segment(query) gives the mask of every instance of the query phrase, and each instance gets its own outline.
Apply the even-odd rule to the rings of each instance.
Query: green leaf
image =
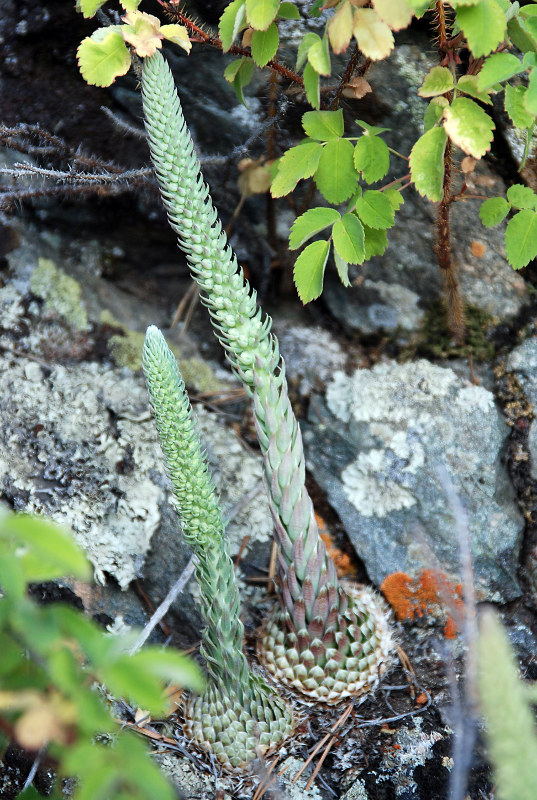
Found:
[[[519,212],[509,220],[506,227],[505,238],[506,253],[508,261],[514,269],[519,269],[526,266],[533,259],[537,256],[537,211],[526,209]]]
[[[424,119],[424,130],[427,132],[436,125],[443,116],[444,109],[449,105],[447,98],[443,97],[436,97],[431,100],[425,112]]]
[[[300,14],[297,7],[293,3],[289,2],[281,2],[280,7],[278,13],[278,17],[285,19],[300,20]]]
[[[518,86],[514,87],[508,84],[505,86],[505,109],[507,113],[516,127],[522,129],[529,128],[534,122],[534,116],[528,112],[525,107],[524,101],[527,90],[525,86]]]
[[[532,68],[529,75],[528,87],[523,99],[525,108],[533,117],[537,116],[537,69]]]
[[[389,200],[382,192],[375,190],[368,190],[357,200],[356,207],[356,212],[364,224],[373,229],[386,229],[392,227],[395,221],[394,210]]]
[[[365,134],[359,138],[355,146],[353,155],[354,165],[357,171],[362,173],[363,179],[368,183],[373,183],[383,178],[388,173],[390,162],[390,157],[388,148],[385,142],[377,136]]]
[[[108,0],[77,0],[77,11],[81,11],[85,18],[90,18],[94,16],[97,10],[101,8]]]
[[[336,111],[312,111],[304,113],[302,120],[302,125],[307,135],[312,138],[324,142],[343,136],[344,130],[343,112],[341,108]]]
[[[289,238],[289,247],[291,250],[298,249],[305,242],[313,236],[332,224],[341,217],[339,212],[331,208],[319,207],[310,209],[297,218],[292,226]]]
[[[273,197],[281,197],[290,193],[295,187],[299,180],[310,177],[315,173],[322,153],[322,145],[315,142],[307,142],[296,146],[286,151],[279,161],[277,174],[271,185],[271,193]]]
[[[443,127],[434,127],[421,136],[413,146],[410,156],[410,167],[412,180],[417,191],[423,196],[433,201],[441,201],[443,194],[444,162],[444,156],[447,140],[447,136]]]
[[[434,66],[425,77],[424,81],[417,93],[422,97],[431,97],[444,94],[454,88],[454,82],[452,72],[446,67]]]
[[[466,94],[486,104],[492,104],[489,91],[480,91],[478,87],[478,76],[472,75],[463,75],[457,83],[457,90]]]
[[[534,36],[527,28],[523,19],[519,17],[514,17],[508,21],[507,25],[509,37],[514,45],[523,53],[532,52],[537,52],[537,36]]]
[[[479,92],[492,87],[497,83],[507,80],[523,71],[524,67],[516,56],[510,53],[503,52],[490,55],[484,62],[477,78]]]
[[[356,187],[358,176],[354,168],[353,159],[353,146],[347,139],[335,139],[324,145],[314,177],[317,187],[329,203],[337,204],[343,202],[349,197]]]
[[[273,22],[266,31],[259,31],[255,30],[252,36],[251,47],[252,56],[256,64],[260,67],[264,67],[275,55],[277,51],[279,43],[279,35],[277,25]]]
[[[315,32],[307,32],[304,36],[299,44],[297,55],[296,69],[299,71],[307,59],[309,50],[314,44],[321,41],[320,37]]]
[[[247,57],[243,57],[228,64],[224,72],[224,77],[228,82],[232,84],[239,102],[246,105],[243,89],[252,79],[254,71],[254,65],[251,59]]]
[[[146,646],[129,659],[134,659],[137,667],[146,671],[156,679],[166,681],[199,692],[205,688],[205,681],[198,666],[184,654],[176,650],[166,649],[156,646]]]
[[[225,9],[220,18],[219,25],[219,33],[222,44],[223,52],[227,52],[230,48],[239,32],[245,24],[246,11],[245,0],[233,0]]]
[[[141,0],[120,0],[121,6],[127,11],[132,11],[137,10],[140,4]]]
[[[256,30],[266,30],[274,20],[278,12],[279,6],[279,0],[246,0],[246,12],[248,23]]]
[[[404,198],[401,191],[399,191],[395,188],[391,188],[383,190],[384,195],[389,199],[391,205],[394,210],[394,212],[397,211],[404,202]]]
[[[304,86],[307,100],[314,108],[318,109],[320,105],[320,76],[308,62],[304,69],[303,76]]]
[[[122,35],[118,30],[119,26],[110,26],[106,28],[101,28],[94,32],[91,37],[87,37],[82,41],[77,50],[77,58],[81,74],[88,84],[103,87],[111,85],[117,76],[126,74],[130,67],[131,57]]]
[[[358,218],[354,213],[346,213],[334,223],[332,231],[332,238],[335,250],[344,261],[353,264],[359,264],[363,263],[365,256],[365,249],[364,230],[362,224]]]
[[[334,252],[334,260],[337,271],[340,279],[343,285],[348,288],[351,284],[348,273],[348,269],[349,265],[339,254],[335,249]]]
[[[390,128],[379,127],[371,125],[366,122],[362,120],[356,119],[355,122],[366,132],[372,135],[377,135],[384,132],[391,130]]]
[[[537,196],[531,188],[521,184],[513,184],[507,191],[507,199],[512,206],[519,209],[535,209],[537,206]]]
[[[482,204],[479,211],[479,216],[482,222],[485,227],[492,227],[501,222],[507,215],[510,209],[510,205],[505,198],[499,197],[486,199]]]
[[[457,21],[465,36],[471,51],[474,57],[485,56],[492,52],[507,36],[507,26],[505,14],[495,0],[479,0],[478,4],[471,6],[458,6],[456,16]]]
[[[331,74],[331,67],[329,45],[327,36],[324,36],[323,38],[311,46],[308,51],[308,62],[318,74],[327,76]]]
[[[378,255],[383,255],[388,245],[387,234],[385,229],[377,229],[364,225],[365,243],[365,256],[366,260]]]
[[[494,123],[491,117],[479,106],[473,100],[458,97],[444,110],[445,124],[445,129],[452,141],[466,153],[477,159],[481,158],[490,148],[493,137]]]
[[[21,549],[20,560],[27,581],[45,581],[69,575],[84,580],[90,580],[92,572],[90,564],[69,533],[46,519],[16,514],[3,517],[0,532],[0,540],[16,539]]]
[[[319,297],[322,291],[323,285],[324,273],[330,250],[330,242],[321,240],[309,244],[298,257],[294,267],[294,281],[301,301],[305,304]]]

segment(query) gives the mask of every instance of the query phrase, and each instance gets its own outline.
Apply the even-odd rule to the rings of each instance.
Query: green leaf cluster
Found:
[[[130,657],[126,652],[130,641],[106,634],[79,611],[62,604],[38,605],[27,595],[28,583],[54,580],[67,575],[86,581],[91,575],[90,565],[67,532],[43,519],[4,512],[0,513],[0,649],[0,717],[5,721],[0,730],[12,729],[16,741],[27,750],[45,749],[58,763],[58,779],[74,775],[77,779],[73,800],[93,800],[97,797],[119,798],[128,796],[134,800],[173,800],[175,793],[134,733],[121,732],[100,695],[92,686],[96,680],[118,697],[128,698],[133,705],[160,714],[167,711],[164,681],[201,690],[203,683],[197,667],[180,653],[150,647]],[[8,742],[0,734],[0,754]]]
[[[482,223],[487,227],[491,227],[502,222],[511,210],[517,211],[507,223],[505,234],[505,246],[507,259],[514,269],[519,269],[528,265],[530,261],[537,257],[537,194],[530,188],[521,184],[515,184],[507,190],[507,199],[500,197],[489,198],[482,203],[479,214]]]

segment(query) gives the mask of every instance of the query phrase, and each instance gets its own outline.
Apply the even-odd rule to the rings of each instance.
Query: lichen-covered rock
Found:
[[[30,285],[33,294],[45,301],[45,311],[63,317],[74,329],[85,330],[89,329],[88,316],[82,300],[82,291],[79,283],[72,277],[56,266],[52,260],[39,257],[38,264],[31,276]]]
[[[532,337],[527,339],[510,353],[506,363],[506,371],[514,372],[519,380],[528,401],[537,409],[537,337]],[[531,475],[535,480],[537,476],[537,423],[533,419],[528,436],[528,445],[530,453],[530,465]]]
[[[458,377],[452,370],[421,361],[399,365],[393,362],[382,363],[369,370],[358,370],[350,377],[338,371],[326,392],[326,407],[316,402],[312,426],[304,436],[310,468],[341,517],[356,550],[365,563],[370,577],[378,584],[391,572],[404,571],[413,574],[433,565],[436,557],[445,571],[455,578],[459,573],[459,548],[452,511],[448,505],[438,466],[446,467],[468,512],[478,594],[480,598],[507,599],[520,595],[516,572],[523,525],[500,454],[508,429],[495,406],[492,393]]]

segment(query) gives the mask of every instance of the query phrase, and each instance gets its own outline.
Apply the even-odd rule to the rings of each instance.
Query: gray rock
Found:
[[[327,388],[326,404],[319,399],[311,403],[310,420],[312,425],[304,436],[309,467],[340,516],[358,554],[362,558],[372,580],[378,584],[391,572],[402,571],[416,574],[438,559],[443,570],[455,578],[459,573],[459,550],[453,519],[437,469],[439,465],[445,465],[468,512],[478,597],[492,600],[509,599],[520,595],[516,574],[523,522],[513,500],[512,489],[500,455],[508,429],[496,408],[491,393],[460,378],[452,370],[421,361],[399,365],[393,362],[380,363],[370,370],[358,370],[350,377],[339,371]]]
[[[537,410],[537,338],[528,338],[519,346],[512,351],[507,359],[506,366],[507,371],[515,372],[528,399]],[[537,425],[533,419],[529,432],[528,445],[530,456],[530,468],[532,477],[537,479]]]

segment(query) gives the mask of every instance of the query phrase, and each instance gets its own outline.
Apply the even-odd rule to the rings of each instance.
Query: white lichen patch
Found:
[[[345,366],[346,356],[341,346],[329,332],[319,327],[293,325],[277,330],[281,351],[285,355],[286,375],[292,380],[299,380],[299,392],[306,397],[317,384],[327,382],[335,371],[341,369]]]
[[[327,404],[336,417],[345,422],[365,424],[372,444],[368,449],[358,453],[357,458],[342,470],[341,479],[346,497],[364,517],[384,517],[391,512],[410,508],[417,503],[416,487],[428,457],[432,462],[437,456],[433,445],[457,441],[456,432],[459,426],[469,436],[479,436],[483,428],[483,415],[489,416],[489,424],[497,414],[491,393],[482,387],[474,386],[461,379],[451,370],[423,360],[400,365],[392,362],[378,364],[370,370],[358,370],[350,377],[338,371],[327,390]],[[447,464],[470,475],[476,464],[471,451],[464,454],[464,460],[456,447],[447,446],[442,456]],[[440,416],[437,412],[444,406],[450,412]]]
[[[378,777],[379,781],[389,781],[396,786],[396,796],[409,797],[418,791],[418,785],[414,777],[416,767],[423,767],[427,761],[434,758],[434,745],[443,739],[444,735],[438,731],[426,732],[422,730],[422,721],[421,717],[414,717],[414,727],[402,726],[397,732],[394,743],[395,747],[386,749],[382,764],[381,771]]]

